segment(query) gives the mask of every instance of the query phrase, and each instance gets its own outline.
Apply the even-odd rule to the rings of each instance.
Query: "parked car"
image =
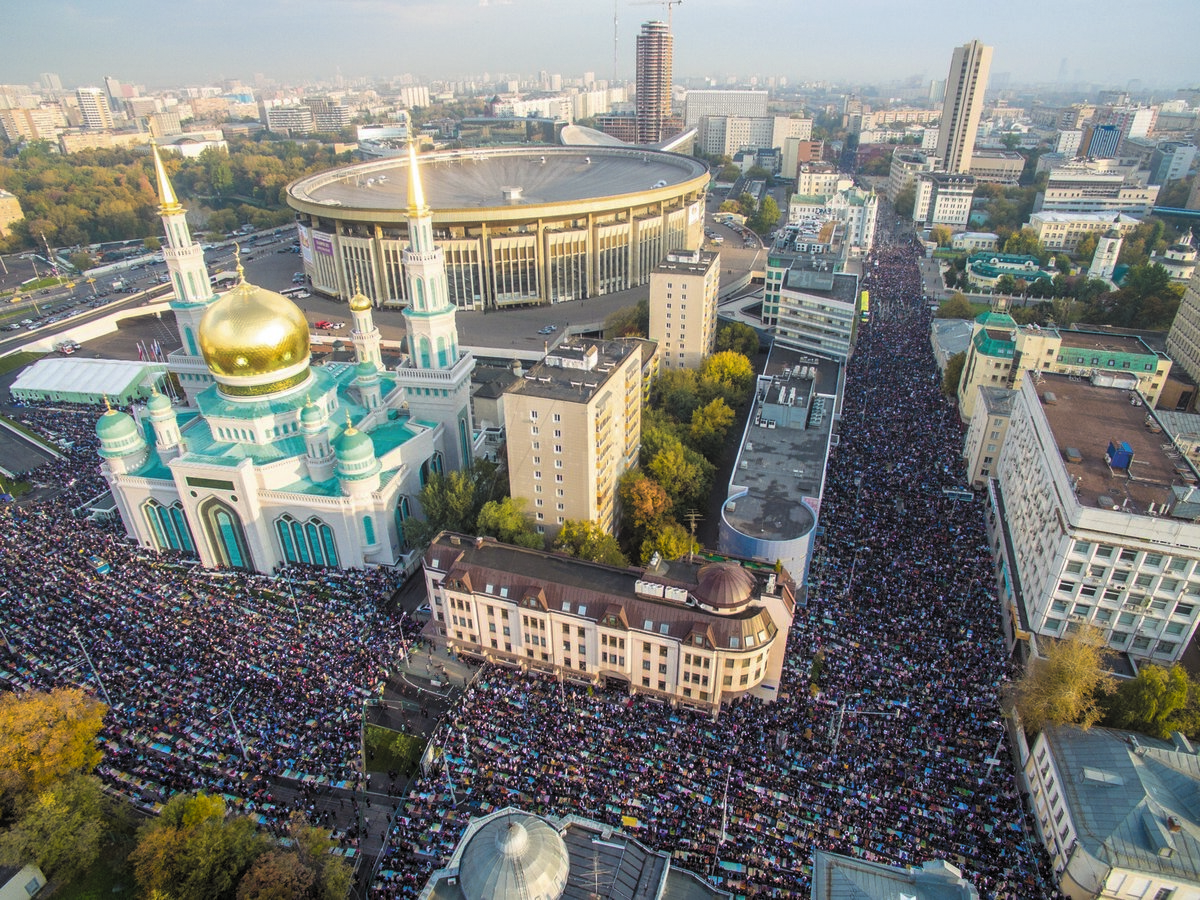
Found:
[[[333,327],[333,323],[329,321],[325,320],[319,320],[314,323],[314,327],[321,329],[329,329]]]

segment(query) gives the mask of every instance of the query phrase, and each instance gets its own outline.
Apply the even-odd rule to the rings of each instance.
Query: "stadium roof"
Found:
[[[604,197],[641,194],[659,188],[674,187],[708,175],[707,166],[691,158],[642,148],[537,146],[512,148],[486,148],[425,154],[418,159],[426,201],[433,211],[454,209],[513,208],[591,200]],[[288,191],[298,200],[330,207],[331,214],[339,207],[358,210],[403,210],[408,207],[407,160],[398,156],[342,168],[294,182]]]

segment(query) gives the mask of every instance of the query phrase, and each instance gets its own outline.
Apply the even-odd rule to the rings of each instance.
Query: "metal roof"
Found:
[[[958,869],[940,860],[929,861],[919,868],[900,868],[844,856],[818,849],[814,851],[813,867],[812,900],[978,900],[978,893],[972,885],[963,879]]]
[[[124,394],[134,385],[142,381],[150,372],[163,372],[165,365],[122,360],[74,358],[53,358],[42,360],[22,371],[11,386],[12,391],[24,390],[118,396]]]

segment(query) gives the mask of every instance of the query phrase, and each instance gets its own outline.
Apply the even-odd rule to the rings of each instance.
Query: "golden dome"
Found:
[[[360,289],[350,298],[349,305],[350,310],[356,312],[372,309],[373,305],[371,299],[364,294]]]
[[[248,283],[244,279],[206,311],[199,325],[200,349],[208,367],[221,385],[222,392],[237,395],[258,395],[285,388],[303,381],[307,374],[310,351],[310,334],[308,324],[301,310],[292,302],[279,294]]]

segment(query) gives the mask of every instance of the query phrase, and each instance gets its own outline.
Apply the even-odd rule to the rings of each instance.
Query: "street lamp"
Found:
[[[233,715],[232,708],[245,690],[244,687],[234,698],[232,702],[226,708],[236,739],[241,749],[244,760],[249,760],[248,753],[241,734]]]

